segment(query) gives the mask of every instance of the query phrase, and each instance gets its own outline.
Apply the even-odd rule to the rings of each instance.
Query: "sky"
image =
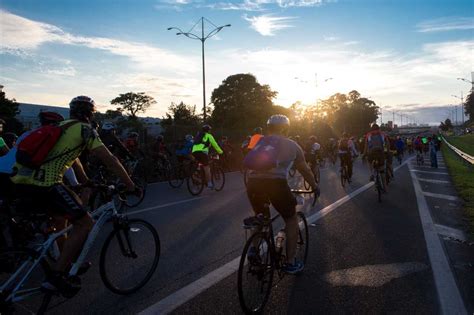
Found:
[[[0,0],[0,83],[7,95],[20,102],[64,106],[76,95],[88,95],[95,99],[101,111],[112,108],[109,101],[123,92],[145,92],[158,101],[145,115],[162,117],[172,102],[182,102],[202,108],[202,78],[201,43],[166,29],[171,26],[201,36],[200,18],[205,16],[204,31],[206,35],[217,26],[230,25],[205,41],[206,93],[208,104],[212,91],[229,75],[240,73],[253,73],[260,84],[267,84],[279,94],[273,102],[278,105],[289,106],[297,100],[309,105],[338,92],[345,93],[355,89],[381,106],[384,120],[393,117],[393,110],[421,123],[436,123],[452,115],[460,96],[468,95],[471,85],[457,77],[472,81],[471,73],[474,69],[474,0],[238,0],[234,1],[174,0]],[[458,108],[458,121],[462,111]]]

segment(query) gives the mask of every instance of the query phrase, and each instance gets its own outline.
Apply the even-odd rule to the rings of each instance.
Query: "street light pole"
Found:
[[[187,32],[182,31],[179,27],[170,27],[166,30],[176,30],[179,32],[175,35],[183,35],[189,38],[201,41],[202,49],[202,62],[203,94],[203,117],[205,121],[207,117],[206,102],[205,79],[205,41],[209,38],[215,35],[220,32],[223,28],[232,26],[228,24],[221,26],[217,26],[207,19],[202,16],[199,21]],[[204,24],[205,20],[214,27],[207,35],[205,35]],[[192,32],[196,26],[201,21],[201,37],[193,33]]]
[[[464,102],[463,93],[461,90],[461,95],[460,97],[456,95],[451,95],[451,96],[461,100],[461,109],[462,123],[464,126],[464,111],[463,106],[464,108]],[[456,118],[457,116],[457,109],[456,111]]]

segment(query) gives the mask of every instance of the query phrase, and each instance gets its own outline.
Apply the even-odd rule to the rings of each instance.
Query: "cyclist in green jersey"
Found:
[[[193,156],[198,162],[202,164],[205,172],[206,179],[208,183],[208,188],[213,189],[213,184],[211,180],[211,175],[209,163],[209,150],[211,146],[218,154],[223,154],[223,151],[218,144],[213,136],[210,132],[211,126],[206,124],[194,139],[194,143],[192,151]]]
[[[57,263],[52,266],[52,270],[42,285],[46,290],[59,291],[64,297],[71,297],[79,291],[80,285],[69,280],[66,272],[79,254],[93,224],[93,220],[77,195],[62,183],[65,171],[72,166],[80,183],[86,183],[88,179],[78,158],[83,151],[88,151],[100,160],[107,168],[115,173],[126,186],[128,191],[141,194],[132,181],[125,170],[116,157],[112,155],[99,138],[97,132],[90,125],[95,109],[95,102],[87,96],[78,96],[70,101],[70,120],[59,123],[66,126],[63,133],[49,153],[44,164],[34,170],[18,163],[14,166],[14,175],[11,179],[15,185],[15,189],[23,208],[27,211],[53,212],[54,216],[70,220],[73,227],[64,244],[63,249]]]
[[[4,140],[1,136],[3,132],[3,127],[5,123],[1,118],[0,121],[0,156],[6,155],[9,151],[9,148]]]

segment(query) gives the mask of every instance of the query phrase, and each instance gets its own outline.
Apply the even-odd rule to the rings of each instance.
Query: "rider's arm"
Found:
[[[211,134],[207,134],[209,140],[212,147],[216,150],[218,154],[223,154],[223,151],[219,146],[212,135]]]
[[[85,172],[82,164],[79,158],[78,157],[72,166],[72,168],[74,173],[80,183],[86,183],[88,180],[88,178]]]
[[[296,154],[296,158],[294,163],[296,168],[303,177],[310,185],[313,189],[313,190],[317,190],[317,185],[313,174],[305,160],[304,155],[302,150],[299,146]]]
[[[104,146],[99,146],[90,152],[101,161],[110,171],[114,172],[127,187],[128,191],[135,191],[135,185],[128,175],[126,171],[122,165],[116,157],[110,153],[110,151]]]

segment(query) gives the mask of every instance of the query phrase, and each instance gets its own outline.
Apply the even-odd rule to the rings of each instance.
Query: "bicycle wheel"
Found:
[[[117,294],[125,295],[133,293],[140,289],[149,281],[156,269],[159,261],[160,253],[160,242],[158,234],[154,227],[149,223],[140,219],[122,219],[121,222],[114,223],[114,229],[108,236],[105,241],[101,251],[99,268],[101,278],[105,286],[111,291]]]
[[[305,264],[307,259],[309,246],[309,233],[307,221],[304,214],[301,212],[297,212],[298,220],[299,231],[296,252],[296,259],[299,261],[303,262]]]
[[[177,188],[181,187],[184,182],[184,171],[182,168],[177,166],[178,167],[175,167],[171,168],[168,180],[169,185],[173,188]]]
[[[320,182],[320,170],[319,165],[315,165],[313,169],[313,173],[316,181],[319,185]]]
[[[204,170],[196,167],[191,173],[189,177],[188,176],[186,180],[187,182],[187,186],[188,190],[191,194],[195,196],[200,194],[203,190],[205,185],[206,185],[205,181]]]
[[[245,313],[261,313],[269,297],[272,287],[275,265],[273,248],[267,235],[261,232],[257,232],[248,239],[246,243],[240,260],[238,274],[238,292],[240,304]],[[255,248],[254,252],[249,255],[250,248]]]
[[[146,194],[147,184],[146,178],[139,176],[141,177],[136,177],[134,174],[131,178],[135,185],[140,188],[143,192],[141,196],[129,195],[127,195],[124,199],[124,203],[126,206],[131,208],[136,207],[142,203],[144,199]]]
[[[38,255],[35,251],[27,248],[5,248],[0,254],[0,287],[3,287],[19,268],[23,266],[22,270],[11,283],[0,294],[0,314],[13,314],[15,306],[31,313],[36,313],[41,306],[43,292],[41,288],[41,284],[46,276],[50,271],[50,267],[46,259],[42,259],[40,263],[15,294],[16,298],[24,297],[25,299],[14,303],[10,300],[6,300],[13,289],[18,285],[18,281],[24,277],[30,269]]]
[[[376,180],[375,184],[378,197],[378,201],[381,202],[382,189],[382,185],[380,173],[378,172],[377,171]]]
[[[345,187],[346,176],[345,172],[345,170],[346,172],[345,167],[341,167],[340,174],[340,180],[342,187]]]
[[[214,190],[218,191],[222,190],[225,184],[225,174],[223,170],[220,166],[213,166],[211,169],[211,175],[212,179],[211,179],[214,186]]]
[[[243,178],[245,186],[247,187],[248,183],[248,172],[249,172],[246,168],[243,173]]]

